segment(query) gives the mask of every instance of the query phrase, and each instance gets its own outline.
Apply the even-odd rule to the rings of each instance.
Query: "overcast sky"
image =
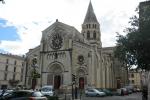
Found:
[[[0,3],[0,51],[7,51],[14,54],[23,54],[27,53],[29,49],[33,48],[39,45],[41,39],[42,31],[52,24],[57,19],[61,22],[73,26],[78,29],[81,33],[81,24],[83,23],[87,10],[88,5],[90,0],[5,0],[5,4]],[[135,10],[138,6],[140,2],[145,0],[91,0],[93,7],[94,11],[101,26],[101,34],[102,46],[105,47],[111,46],[115,46],[116,34],[117,31],[121,34],[125,34],[122,31],[128,26],[128,22],[130,17],[131,17],[135,14]]]

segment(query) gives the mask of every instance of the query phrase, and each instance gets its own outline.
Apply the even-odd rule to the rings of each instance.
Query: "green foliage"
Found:
[[[115,56],[120,60],[127,64],[128,67],[131,67],[132,65],[136,65],[141,69],[150,70],[150,15],[149,11],[150,7],[150,3],[149,1],[149,6],[146,6],[146,9],[144,4],[143,7],[139,6],[141,7],[139,8],[143,10],[144,7],[144,13],[138,13],[141,14],[139,19],[137,16],[133,16],[132,19],[131,17],[129,22],[131,25],[131,27],[127,28],[126,28],[124,32],[125,32],[128,34],[125,36],[118,34],[117,39],[117,46],[115,52]]]
[[[34,78],[40,78],[41,75],[40,75],[36,69],[33,69],[32,73],[31,71],[31,77]]]

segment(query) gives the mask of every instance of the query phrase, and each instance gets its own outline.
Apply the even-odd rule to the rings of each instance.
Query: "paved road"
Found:
[[[83,97],[82,100],[142,100],[142,97],[141,93],[135,93],[125,96],[115,96],[101,97]]]

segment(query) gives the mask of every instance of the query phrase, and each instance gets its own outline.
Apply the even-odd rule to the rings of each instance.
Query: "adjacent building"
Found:
[[[13,88],[17,86],[24,86],[24,80],[25,78],[23,73],[24,73],[25,62],[24,61],[24,57],[19,56],[10,54],[6,54],[0,53],[0,87],[1,89],[8,88]]]
[[[107,47],[103,48],[102,45],[101,40],[101,36],[100,25],[98,21],[94,12],[92,5],[90,1],[88,8],[84,21],[83,21],[81,33],[75,28],[72,26],[63,23],[58,21],[58,19],[50,26],[44,30],[42,32],[42,36],[40,45],[34,48],[29,50],[26,55],[26,70],[25,83],[28,88],[31,88],[36,83],[37,88],[42,86],[45,85],[53,85],[55,89],[59,89],[64,86],[71,86],[72,83],[75,79],[77,87],[80,88],[92,87],[103,88],[119,88],[126,84],[127,76],[127,72],[125,66],[114,57],[114,53],[115,47]],[[36,78],[36,81],[34,77],[33,79],[33,74],[36,69],[36,73],[40,73],[40,77]],[[37,58],[37,66],[34,68],[32,62],[35,57]]]
[[[142,82],[141,84],[142,80],[142,72],[140,71],[134,70],[130,70],[129,73],[129,84],[137,88],[141,89],[141,88]]]

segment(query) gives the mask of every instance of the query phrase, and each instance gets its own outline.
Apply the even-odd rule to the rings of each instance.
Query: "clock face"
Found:
[[[57,50],[61,48],[62,46],[63,39],[62,38],[59,34],[54,34],[56,35],[53,35],[50,41],[51,41],[50,44],[51,48],[55,50]]]

